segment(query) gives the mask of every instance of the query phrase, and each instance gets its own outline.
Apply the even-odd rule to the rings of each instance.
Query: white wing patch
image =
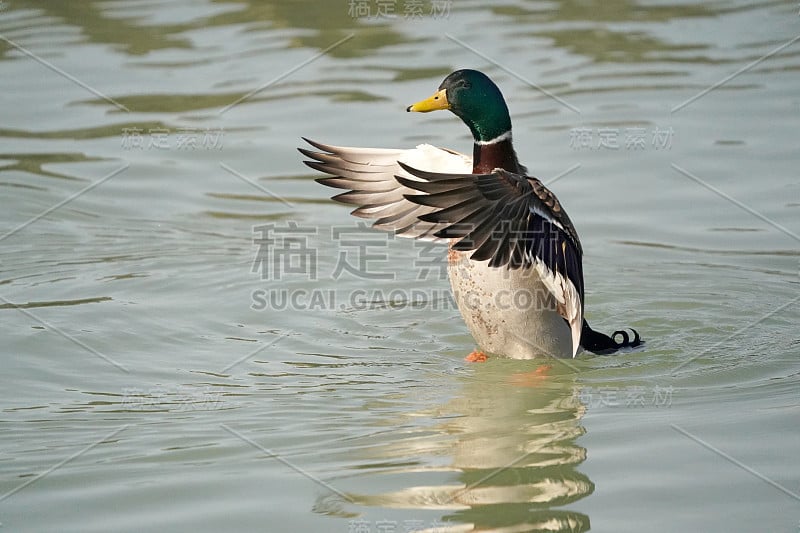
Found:
[[[323,152],[301,149],[302,153],[313,159],[306,164],[332,176],[318,181],[331,187],[348,190],[334,197],[335,200],[357,207],[351,213],[356,216],[375,220],[373,228],[394,232],[397,236],[432,241],[443,241],[433,235],[442,226],[420,221],[418,217],[436,209],[408,201],[404,196],[421,194],[415,190],[400,184],[394,176],[400,176],[413,180],[419,180],[399,166],[400,161],[413,167],[439,173],[470,173],[472,168],[472,157],[426,144],[420,144],[415,148],[407,150],[334,146],[308,141]]]
[[[565,230],[562,224],[557,220],[555,218],[532,205],[531,205],[529,209],[531,213],[544,219],[551,223],[563,231]]]
[[[430,172],[459,174],[472,172],[472,157],[456,152],[439,148],[428,144],[420,144],[416,148],[402,151],[402,154],[396,159],[412,167]],[[413,180],[420,180],[420,179],[406,172],[398,166],[398,174]]]

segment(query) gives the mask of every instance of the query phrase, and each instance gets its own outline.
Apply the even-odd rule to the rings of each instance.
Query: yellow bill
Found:
[[[449,109],[449,102],[448,102],[445,89],[441,89],[429,98],[422,100],[411,105],[407,109],[408,112],[428,112],[438,110],[444,110]]]

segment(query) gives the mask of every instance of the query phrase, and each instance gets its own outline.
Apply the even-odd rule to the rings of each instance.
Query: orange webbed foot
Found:
[[[548,379],[548,375],[553,365],[544,364],[537,367],[534,371],[522,373],[519,373],[512,375],[510,380],[513,385],[524,387],[536,387],[540,385]]]
[[[483,351],[475,350],[465,357],[465,362],[476,363],[480,363],[488,361],[488,357]]]

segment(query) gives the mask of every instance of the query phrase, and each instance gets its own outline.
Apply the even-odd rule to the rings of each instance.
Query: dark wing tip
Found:
[[[343,183],[343,181],[340,177],[336,176],[331,176],[329,177],[325,177],[315,178],[314,181],[322,185],[333,188],[338,189],[345,189],[352,190],[352,188],[349,184]]]
[[[333,152],[328,145],[323,144],[305,137],[300,136],[302,139],[309,144],[314,147],[320,150],[322,150],[326,152],[333,153]]]
[[[331,171],[326,164],[320,161],[303,161],[304,164],[313,169],[327,174],[336,175]],[[319,181],[321,179],[328,179],[326,178],[319,178],[315,181]]]
[[[425,179],[421,174],[425,172],[398,160],[397,162],[402,169],[411,174],[420,178]]]
[[[321,160],[320,157],[320,153],[305,148],[301,148],[299,147],[296,149],[302,154],[307,157],[317,160]]]
[[[438,203],[437,203],[427,194],[403,194],[403,197],[407,200],[415,204],[428,207],[439,207]],[[409,186],[404,183],[396,176],[396,178],[402,185]],[[417,182],[411,182],[414,183],[419,183]]]
[[[402,185],[411,189],[416,190],[423,192],[428,192],[423,188],[426,182],[422,182],[414,180],[409,179],[398,175],[394,175],[395,179]]]

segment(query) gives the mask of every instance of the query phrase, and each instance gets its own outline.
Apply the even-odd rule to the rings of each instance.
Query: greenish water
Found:
[[[800,526],[800,333],[800,187],[797,134],[800,115],[800,15],[792,2],[497,2],[389,2],[397,16],[376,15],[377,2],[43,2],[0,1],[0,343],[0,522],[6,531],[797,531]],[[469,152],[467,129],[450,114],[408,115],[404,106],[432,93],[449,70],[478,67],[496,80],[509,100],[520,158],[557,193],[581,235],[585,253],[588,318],[600,330],[636,327],[648,341],[643,349],[611,357],[583,356],[568,362],[462,361],[474,346],[449,298],[439,250],[361,230],[301,163],[300,135],[338,145],[410,147],[422,141]],[[366,4],[371,16],[354,16]]]

